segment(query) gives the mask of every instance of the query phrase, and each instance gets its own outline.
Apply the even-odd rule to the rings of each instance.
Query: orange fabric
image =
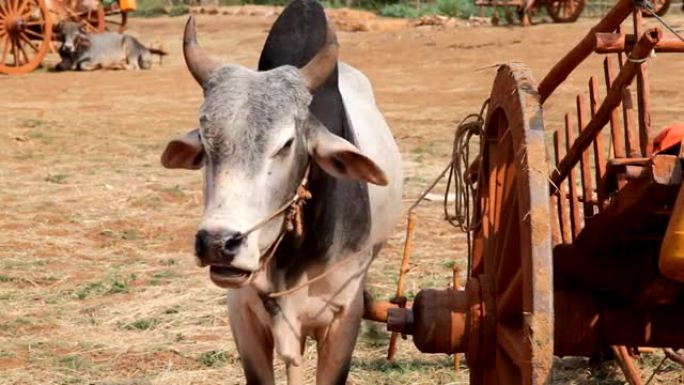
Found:
[[[684,123],[677,124],[673,124],[666,127],[654,138],[653,147],[653,152],[655,153],[666,150],[671,147],[680,143],[684,138]]]

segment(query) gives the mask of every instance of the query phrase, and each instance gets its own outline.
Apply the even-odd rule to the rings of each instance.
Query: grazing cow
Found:
[[[58,71],[77,70],[83,70],[87,71],[99,69],[129,69],[134,70],[151,68],[151,54],[166,55],[167,53],[161,50],[146,47],[135,38],[129,35],[109,32],[90,34],[86,33],[78,23],[70,22],[61,22],[59,28],[62,44],[59,53],[62,60],[53,68]]]
[[[204,101],[199,112],[199,128],[169,142],[160,159],[166,168],[204,169],[204,214],[195,237],[196,263],[209,269],[210,280],[228,290],[229,319],[248,384],[274,384],[273,352],[286,363],[289,385],[301,383],[303,346],[307,337],[315,338],[318,347],[317,384],[345,384],[363,312],[363,285],[369,265],[401,215],[402,177],[401,158],[390,131],[375,102],[370,82],[360,71],[337,60],[338,47],[334,31],[327,21],[322,7],[314,0],[295,0],[285,9],[270,31],[257,71],[237,65],[221,65],[205,53],[197,44],[194,20],[191,16],[186,25],[183,43],[184,55],[189,71],[203,89]],[[307,197],[305,188],[311,195],[305,203],[292,196]]]

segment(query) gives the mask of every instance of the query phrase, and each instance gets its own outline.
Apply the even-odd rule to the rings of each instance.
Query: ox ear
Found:
[[[334,177],[365,181],[371,183],[384,186],[388,184],[387,177],[381,168],[374,162],[360,152],[358,148],[346,140],[329,132],[317,119],[311,117],[309,121],[309,129],[307,137],[308,149],[315,162],[325,171]]]
[[[91,43],[91,42],[88,36],[79,34],[74,40],[76,48],[77,47],[90,47]]]
[[[204,153],[202,144],[200,138],[198,129],[194,129],[182,136],[175,138],[168,143],[161,157],[161,163],[165,168],[176,169],[180,168],[197,170],[201,168],[204,162]]]

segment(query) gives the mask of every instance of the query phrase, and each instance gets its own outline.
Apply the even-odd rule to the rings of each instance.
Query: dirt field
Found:
[[[0,77],[0,289],[0,384],[238,384],[243,378],[224,310],[224,295],[192,261],[192,240],[201,212],[200,173],[164,170],[158,160],[168,138],[194,127],[202,94],[184,67],[180,48],[184,18],[132,19],[130,31],[146,42],[160,42],[171,53],[160,68],[139,72],[51,73],[40,70],[25,76]],[[395,28],[365,32],[340,32],[341,58],[363,70],[374,84],[380,108],[384,111],[405,158],[407,204],[447,163],[455,124],[468,113],[477,112],[490,90],[496,64],[517,60],[528,64],[537,80],[594,23],[591,19],[572,24],[507,28],[503,27]],[[385,362],[388,337],[383,327],[365,323],[353,360],[350,384],[467,384],[467,367],[455,374],[450,357],[419,355],[410,341],[401,341],[396,362]],[[452,264],[464,267],[465,236],[442,222],[441,204],[429,203],[419,210],[419,225],[408,289],[411,296],[421,287],[443,287],[449,284]],[[220,16],[199,16],[198,25],[201,44],[224,61],[254,66],[273,16]],[[682,120],[682,58],[664,53],[651,60],[655,126]],[[584,90],[591,71],[601,76],[598,57],[588,61],[545,106],[547,131],[557,128],[564,112],[574,109],[573,95]],[[404,230],[399,226],[390,245],[371,268],[369,287],[377,297],[388,298],[394,290]],[[581,359],[558,360],[557,384],[619,384],[621,377],[610,364],[589,369]],[[675,367],[667,363],[668,372],[651,383],[684,384]],[[307,380],[312,382],[315,347],[308,346]],[[646,356],[643,363],[647,376],[660,357]],[[667,16],[675,26],[684,26],[684,17]]]

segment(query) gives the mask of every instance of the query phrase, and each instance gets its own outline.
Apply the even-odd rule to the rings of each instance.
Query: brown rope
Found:
[[[276,298],[284,296],[300,290],[328,276],[347,263],[354,258],[346,258],[338,261],[328,269],[319,275],[300,284],[291,288],[284,290],[276,292],[269,293],[268,296],[270,298]]]
[[[301,211],[306,201],[312,198],[312,195],[307,188],[310,169],[310,164],[309,164],[299,185],[294,196],[288,201],[268,216],[258,222],[240,236],[244,238],[254,231],[260,228],[281,214],[286,213],[281,230],[275,240],[267,250],[265,254],[260,257],[260,264],[257,270],[251,276],[249,280],[251,282],[258,272],[263,271],[270,262],[286,233],[294,230],[297,237],[303,234],[302,216]]]

